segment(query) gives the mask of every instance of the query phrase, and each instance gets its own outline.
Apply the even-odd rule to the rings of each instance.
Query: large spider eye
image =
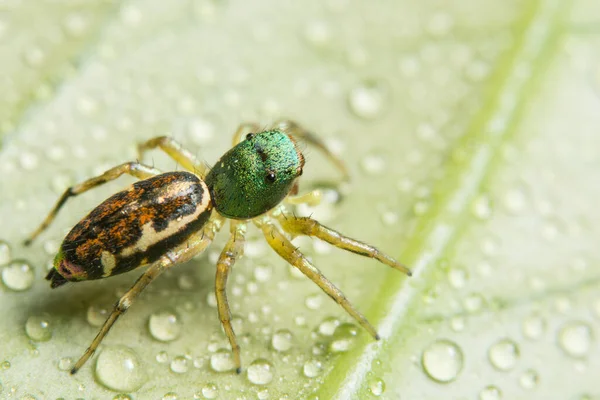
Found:
[[[265,178],[268,183],[272,183],[275,182],[276,178],[276,176],[275,172],[272,171],[268,171],[267,176],[266,174]]]
[[[246,140],[251,140],[253,137],[254,139],[255,133],[248,133],[246,136]]]

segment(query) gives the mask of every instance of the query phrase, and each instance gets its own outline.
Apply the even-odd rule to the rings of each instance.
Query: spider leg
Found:
[[[233,137],[232,144],[234,146],[244,140],[244,136],[249,133],[258,133],[261,129],[259,124],[251,122],[246,122],[239,125]]]
[[[90,345],[71,370],[71,374],[75,374],[94,353],[119,317],[124,314],[142,291],[155,279],[163,272],[177,264],[184,262],[188,260],[195,255],[201,252],[209,245],[218,229],[219,226],[209,221],[207,227],[202,231],[196,234],[185,243],[174,250],[168,252],[157,261],[149,266],[149,267],[137,280],[133,285],[119,300],[115,305],[112,311],[96,336]]]
[[[231,321],[231,314],[226,292],[226,286],[228,275],[236,260],[243,255],[246,229],[246,224],[242,222],[235,222],[231,221],[231,235],[219,258],[217,266],[215,285],[215,290],[218,312],[221,323],[229,340],[232,350],[237,374],[241,373],[241,366],[240,347],[237,342],[236,337]]]
[[[145,153],[150,150],[157,148],[159,148],[184,168],[196,174],[202,178],[204,178],[209,169],[207,164],[198,160],[193,154],[184,148],[181,144],[171,137],[165,136],[159,136],[138,144],[138,156],[141,161]]]
[[[79,184],[67,188],[39,227],[23,242],[26,247],[31,244],[33,240],[47,228],[55,218],[58,212],[70,197],[74,197],[96,187],[116,179],[122,175],[127,174],[140,179],[145,179],[162,173],[158,170],[138,162],[128,162],[112,168],[100,175],[89,179]]]
[[[319,137],[299,124],[291,120],[284,119],[277,122],[275,126],[315,147],[321,151],[333,162],[343,175],[343,180],[349,181],[350,179],[349,173],[343,161],[333,153],[331,151]]]
[[[276,253],[290,264],[297,268],[306,276],[310,279],[337,303],[377,340],[380,338],[375,329],[359,311],[355,309],[349,301],[340,290],[319,271],[289,240],[275,225],[265,220],[260,221],[255,221],[257,225],[262,231],[268,243]]]
[[[278,215],[275,215],[284,230],[293,235],[305,235],[319,238],[337,247],[354,253],[360,255],[376,259],[380,262],[411,276],[412,272],[408,268],[391,257],[370,245],[348,237],[335,230],[328,228],[312,218],[306,217],[297,217],[287,212],[284,212]]]
[[[285,201],[290,204],[295,205],[302,204],[306,204],[310,206],[316,206],[320,204],[322,200],[322,192],[316,189],[301,195],[290,195],[286,197]]]

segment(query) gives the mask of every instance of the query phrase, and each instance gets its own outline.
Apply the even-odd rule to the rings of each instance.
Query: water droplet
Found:
[[[2,266],[10,262],[11,256],[11,249],[7,242],[0,240],[0,266]]]
[[[149,331],[154,338],[160,341],[167,342],[172,341],[179,337],[182,328],[180,320],[174,312],[170,311],[164,311],[150,315],[149,320]]]
[[[345,352],[351,349],[354,344],[356,337],[358,333],[358,328],[354,324],[348,323],[343,323],[338,326],[335,330],[333,335],[333,339],[329,346],[330,352]]]
[[[25,326],[26,333],[29,337],[31,339],[35,341],[47,341],[51,338],[52,334],[52,328],[50,323],[48,317],[44,316],[30,316],[27,320]]]
[[[481,295],[477,293],[472,293],[464,299],[464,306],[466,310],[470,313],[474,313],[480,311],[484,305],[484,301]]]
[[[142,13],[139,8],[132,5],[128,5],[121,8],[120,16],[122,21],[126,24],[133,27],[137,25],[141,22],[142,18]]]
[[[254,277],[256,281],[260,282],[264,282],[268,281],[271,277],[272,273],[272,270],[270,266],[266,265],[258,265],[254,270]]]
[[[508,371],[514,367],[519,357],[519,350],[516,343],[509,339],[502,339],[490,347],[488,353],[488,357],[492,365],[499,370],[504,371]]]
[[[526,204],[526,197],[525,193],[523,189],[519,187],[508,190],[505,194],[503,198],[503,202],[504,206],[508,212],[514,215],[520,214],[525,208]]]
[[[482,390],[479,395],[479,399],[482,400],[498,400],[502,398],[502,394],[500,390],[497,387],[493,386],[488,386]]]
[[[451,30],[454,24],[454,22],[451,16],[445,13],[435,13],[428,22],[426,27],[429,34],[435,37],[441,37],[447,35]]]
[[[89,306],[86,315],[88,323],[93,326],[98,327],[102,326],[106,320],[109,314],[109,308],[102,303],[98,302]]]
[[[546,323],[544,319],[540,316],[536,314],[532,314],[524,320],[522,327],[523,334],[527,339],[535,340],[541,338],[544,333],[546,329]]]
[[[168,353],[165,351],[160,351],[156,356],[156,361],[160,363],[164,363],[168,361]]]
[[[188,136],[193,144],[200,146],[205,145],[211,141],[214,135],[215,129],[215,125],[210,121],[206,119],[195,118],[188,122],[187,126],[187,130]]]
[[[27,64],[32,67],[38,67],[44,62],[46,55],[43,50],[38,47],[32,47],[27,49],[24,55],[24,59]]]
[[[273,374],[274,370],[273,365],[268,361],[264,359],[257,359],[251,363],[247,370],[247,377],[250,382],[257,385],[265,385],[271,382],[273,378]]]
[[[323,367],[321,362],[313,359],[306,362],[303,367],[303,372],[306,377],[310,378],[314,378],[318,376],[322,371]]]
[[[558,336],[558,341],[560,346],[567,355],[576,358],[581,358],[587,356],[591,347],[594,338],[591,327],[586,323],[579,321],[572,321],[563,325],[560,330]]]
[[[127,347],[121,346],[116,346],[112,347],[106,347],[97,358],[95,373],[99,382],[109,389],[124,392],[132,392],[137,390],[146,382],[146,375],[135,352]]]
[[[27,262],[20,260],[15,260],[2,269],[2,280],[6,287],[15,291],[23,291],[28,289],[32,286],[34,279],[34,274],[33,269]]]
[[[373,379],[369,379],[369,389],[373,395],[378,397],[382,395],[384,393],[385,389],[385,383],[382,379],[378,378],[371,378]]]
[[[465,320],[463,317],[459,316],[455,316],[450,320],[451,329],[457,332],[463,331],[465,327]]]
[[[447,383],[451,382],[457,378],[463,367],[463,355],[461,349],[454,343],[445,339],[440,339],[429,345],[424,351],[422,355],[422,363],[425,373],[434,380],[441,383]]]
[[[178,400],[178,397],[176,393],[172,392],[168,392],[162,396],[161,400]]]
[[[467,279],[467,271],[461,268],[454,268],[449,271],[448,276],[449,281],[452,287],[456,289],[459,289],[465,286]]]
[[[210,360],[210,364],[212,369],[217,372],[224,372],[234,370],[235,366],[232,354],[229,350],[225,349],[219,349],[218,351],[211,355]]]
[[[194,396],[197,400],[202,398],[207,399],[214,399],[217,397],[218,393],[218,388],[216,384],[212,383],[208,383],[201,389],[200,393],[198,393]]]
[[[482,194],[477,196],[473,202],[471,210],[473,214],[477,219],[481,220],[485,220],[489,219],[492,215],[492,206],[490,197],[486,194]]]
[[[325,45],[330,41],[331,35],[330,28],[328,24],[324,21],[312,21],[306,26],[305,30],[304,35],[308,43],[314,46],[321,47]]]
[[[521,386],[526,389],[532,389],[536,387],[539,381],[539,377],[536,371],[529,369],[522,374],[519,380]]]
[[[316,310],[320,308],[322,304],[322,296],[319,294],[314,294],[307,297],[306,296],[305,303],[306,307],[312,310]]]
[[[286,329],[282,329],[277,331],[276,331],[272,338],[271,343],[272,347],[276,350],[280,352],[284,352],[289,350],[292,346],[293,335],[292,332]]]
[[[77,13],[73,13],[68,15],[65,19],[63,24],[65,32],[69,35],[73,37],[78,37],[82,35],[86,31],[88,27],[88,23],[83,15]]]
[[[390,94],[388,89],[381,81],[367,81],[358,86],[354,87],[349,93],[348,104],[351,112],[358,117],[367,120],[372,120],[381,116],[388,107],[390,100]]]
[[[384,158],[379,155],[368,155],[362,159],[361,166],[365,172],[371,175],[376,175],[380,174],[385,171],[386,165]]]
[[[184,356],[177,356],[172,360],[170,365],[171,371],[175,372],[176,373],[182,374],[188,371],[189,367],[188,359]]]
[[[133,400],[133,399],[130,395],[124,394],[119,394],[115,396],[114,395],[113,400]]]
[[[331,336],[340,323],[340,322],[337,318],[333,317],[329,317],[325,319],[319,324],[318,330],[321,335],[326,336]]]
[[[69,357],[62,357],[58,362],[58,368],[63,371],[67,371],[71,369],[73,365],[73,360]]]

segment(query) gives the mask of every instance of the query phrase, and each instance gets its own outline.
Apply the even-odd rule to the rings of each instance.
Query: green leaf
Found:
[[[420,398],[537,398],[586,399],[598,395],[600,315],[598,231],[600,91],[600,8],[595,0],[368,2],[330,0],[326,2],[142,1],[11,2],[0,7],[0,35],[4,77],[1,82],[0,219],[1,310],[0,381],[2,398],[111,398],[127,392],[131,398]],[[252,229],[246,257],[237,263],[227,286],[245,370],[241,376],[217,370],[227,367],[228,342],[221,330],[213,298],[214,263],[227,237],[226,228],[206,254],[165,274],[154,282],[111,331],[96,356],[72,377],[67,371],[89,344],[113,303],[131,285],[140,272],[51,290],[43,278],[63,235],[97,203],[132,180],[126,177],[70,201],[47,232],[30,249],[20,245],[66,187],[135,157],[135,143],[156,135],[170,134],[211,164],[228,148],[238,123],[255,120],[264,126],[282,116],[294,118],[324,137],[349,165],[353,180],[339,190],[343,200],[300,209],[341,232],[376,245],[413,268],[412,279],[369,260],[300,238],[296,243],[375,325],[383,339],[376,342],[311,282],[295,273],[269,250],[257,231]],[[301,190],[340,179],[336,169],[309,146]],[[155,151],[148,161],[165,170],[177,168],[173,161]]]

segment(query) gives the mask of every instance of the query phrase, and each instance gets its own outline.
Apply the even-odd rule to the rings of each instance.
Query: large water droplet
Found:
[[[52,335],[51,325],[47,316],[30,316],[27,320],[25,327],[26,333],[29,337],[31,339],[35,341],[46,341],[50,339]]]
[[[333,339],[330,344],[329,348],[331,352],[345,352],[351,349],[355,342],[358,332],[358,328],[354,324],[348,323],[343,323],[338,326],[335,330],[333,335]]]
[[[210,360],[210,365],[213,370],[217,372],[224,372],[234,370],[235,366],[232,354],[229,350],[225,349],[219,349],[218,351],[211,355]]]
[[[289,350],[292,346],[293,335],[292,332],[286,329],[282,329],[275,332],[272,338],[271,343],[272,347],[276,350],[280,352],[284,352]]]
[[[93,326],[98,327],[102,326],[106,320],[109,314],[109,308],[104,305],[104,303],[99,302],[89,306],[86,315],[88,323]]]
[[[303,367],[303,372],[306,377],[310,378],[314,378],[318,376],[322,371],[323,367],[321,362],[313,359],[306,362],[305,363]]]
[[[592,345],[593,339],[593,335],[591,327],[586,323],[579,321],[572,321],[563,325],[560,330],[558,336],[558,341],[560,346],[567,355],[576,358],[581,358],[587,356]]]
[[[324,336],[332,336],[339,325],[340,323],[339,319],[338,319],[334,317],[327,317],[329,318],[325,318],[319,325],[318,328],[319,334],[320,334]]]
[[[149,319],[149,330],[152,336],[157,340],[165,342],[172,341],[179,337],[181,330],[181,325],[180,320],[174,312],[168,311],[163,311],[151,315]]]
[[[189,361],[187,357],[183,356],[176,356],[171,362],[170,367],[171,371],[176,372],[174,373],[182,374],[188,371],[189,367]]]
[[[136,353],[132,350],[123,346],[106,347],[100,354],[97,359],[95,373],[99,382],[108,388],[113,390],[125,392],[132,392],[137,390],[146,382],[146,374],[140,363]]]
[[[440,339],[429,345],[424,351],[422,355],[422,364],[425,372],[429,377],[438,382],[443,383],[451,382],[457,378],[463,367],[463,355],[461,349],[454,343],[445,339]]]
[[[488,353],[489,360],[494,367],[502,371],[508,371],[514,367],[519,357],[519,350],[516,343],[509,339],[502,339],[490,347]]]
[[[216,384],[212,383],[208,383],[203,387],[202,388],[200,392],[195,395],[195,399],[214,399],[217,397],[218,393],[218,388]]]
[[[273,365],[268,361],[264,359],[257,359],[251,363],[247,370],[247,377],[250,382],[257,385],[265,385],[271,382],[273,378],[273,374],[274,370]]]
[[[20,260],[15,260],[2,269],[2,280],[6,287],[15,291],[23,291],[28,289],[32,286],[34,279],[33,269],[27,262]]]
[[[349,93],[348,102],[351,112],[362,119],[371,120],[378,118],[382,115],[389,105],[390,99],[389,100],[390,94],[388,89],[381,81],[367,81],[353,88]]]
[[[373,395],[378,397],[380,396],[384,393],[385,389],[385,382],[380,378],[373,378],[369,380],[369,389]]]

